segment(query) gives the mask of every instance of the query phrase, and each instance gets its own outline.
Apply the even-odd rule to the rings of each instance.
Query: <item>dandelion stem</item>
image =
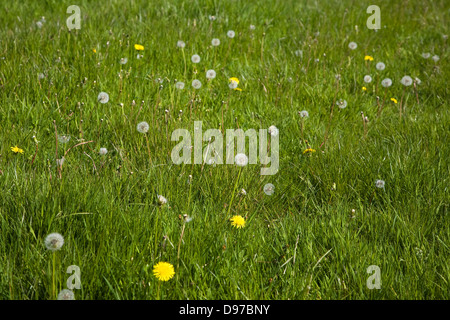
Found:
[[[402,95],[399,108],[399,113],[401,119],[402,116],[402,110],[403,106],[402,106],[404,94],[406,90],[406,86],[405,86],[403,91],[402,94]]]
[[[56,299],[56,289],[55,272],[56,256],[56,252],[53,252],[53,264],[52,281],[52,299]]]
[[[385,93],[383,99],[381,107],[378,111],[378,117],[381,116],[381,112],[382,112],[384,106],[387,93],[387,86],[385,89]]]
[[[228,208],[227,216],[229,216],[229,215],[234,198],[236,191],[236,190],[240,177],[242,170],[242,166],[239,171],[238,176],[236,180],[234,188],[230,202]]]
[[[158,285],[157,294],[156,300],[160,300],[160,296],[158,295],[160,295],[160,291],[161,281],[158,281]]]
[[[149,142],[147,134],[143,134],[145,135],[147,147],[149,156],[150,165],[152,165],[152,162],[150,149]]]

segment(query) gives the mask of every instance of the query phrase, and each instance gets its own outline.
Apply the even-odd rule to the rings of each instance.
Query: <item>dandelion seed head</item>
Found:
[[[149,124],[147,122],[143,121],[143,122],[138,123],[137,127],[137,131],[141,133],[147,133],[149,129]]]
[[[347,107],[347,101],[343,99],[339,99],[336,103],[340,109],[343,109]]]
[[[64,134],[60,134],[62,135],[58,135],[58,141],[63,144],[64,144],[70,141],[71,138],[70,135]]]
[[[103,104],[107,103],[109,100],[109,95],[105,92],[100,92],[98,96],[98,101]]]
[[[385,64],[382,62],[378,62],[376,65],[376,69],[380,71],[384,70],[385,68]]]
[[[60,291],[57,297],[57,300],[75,300],[75,296],[73,291],[68,289],[64,289]]]
[[[357,48],[357,44],[354,42],[350,42],[348,46],[351,50],[353,50]]]
[[[263,189],[265,194],[270,196],[271,195],[274,193],[275,187],[273,184],[269,183],[267,183],[264,187]]]
[[[369,83],[372,81],[372,77],[369,75],[365,75],[364,78],[364,82]]]
[[[216,76],[216,72],[212,69],[211,69],[207,71],[206,74],[206,78],[209,79],[214,79]]]
[[[180,40],[178,41],[177,42],[177,47],[181,48],[185,48],[185,42],[181,40]]]
[[[235,164],[238,166],[243,167],[247,165],[248,163],[248,158],[245,154],[241,153],[238,153],[235,157]]]
[[[123,65],[127,63],[128,61],[128,59],[126,58],[121,58],[120,63],[121,64]]]
[[[246,190],[242,188],[240,192],[240,194],[244,196],[247,195],[247,194]]]
[[[278,128],[275,126],[273,125],[269,127],[268,130],[269,134],[272,136],[278,136],[279,132]]]
[[[199,55],[198,54],[194,54],[193,56],[192,54],[191,61],[194,63],[199,63],[201,59]]]
[[[227,33],[227,36],[230,38],[234,38],[235,36],[235,32],[233,30],[229,30]]]
[[[440,59],[438,55],[434,55],[432,58],[432,59],[434,62],[438,62]]]
[[[107,148],[100,148],[99,153],[101,155],[106,155],[108,151]]]
[[[163,205],[167,203],[167,199],[163,196],[161,195],[157,195],[159,205]]]
[[[211,42],[212,46],[219,46],[220,44],[220,40],[217,38],[213,38]]]
[[[299,114],[301,118],[308,118],[309,116],[309,115],[308,111],[304,110],[302,111],[300,111]]]
[[[409,76],[405,76],[401,79],[401,83],[405,86],[410,86],[413,82],[412,78]]]
[[[250,30],[255,30],[256,29],[255,25],[252,24],[249,26]]]
[[[381,81],[382,86],[386,88],[391,86],[392,84],[392,80],[390,78],[386,78],[382,80],[382,83]]]
[[[375,186],[378,188],[384,188],[385,186],[385,181],[383,180],[376,180],[375,182]]]
[[[414,80],[417,85],[420,85],[421,84],[421,80],[420,79],[416,77],[415,80]]]
[[[192,82],[192,87],[195,89],[200,89],[202,85],[202,84],[199,80],[195,79]]]
[[[176,88],[180,90],[184,89],[185,85],[185,83],[183,82],[177,82],[175,85]]]
[[[64,243],[64,239],[62,235],[58,233],[52,233],[48,235],[47,236],[44,241],[45,245],[47,249],[53,251],[60,250]]]
[[[422,53],[422,57],[425,59],[426,59],[430,58],[431,54],[429,53]]]

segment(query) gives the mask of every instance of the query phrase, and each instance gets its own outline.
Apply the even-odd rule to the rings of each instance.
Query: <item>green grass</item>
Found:
[[[67,266],[78,265],[81,271],[81,290],[74,290],[76,299],[157,299],[158,282],[151,272],[154,264],[164,260],[175,266],[176,277],[161,284],[160,299],[450,299],[449,149],[448,40],[449,1],[379,1],[382,28],[376,32],[366,28],[368,1],[177,1],[173,0],[96,2],[92,1],[6,1],[1,7],[0,56],[0,299],[52,299],[52,253],[45,248],[44,239],[50,232],[62,233],[66,242],[56,254],[56,291],[66,288]],[[275,176],[260,176],[261,164],[243,167],[236,192],[244,188],[248,195],[235,195],[229,216],[227,212],[240,169],[233,165],[174,165],[169,154],[177,142],[170,141],[171,132],[182,127],[194,133],[194,121],[203,121],[203,131],[221,127],[223,102],[229,102],[223,127],[261,130],[275,124],[280,130],[280,169]],[[68,32],[66,8],[73,4],[81,6],[81,29]],[[381,272],[381,290],[369,290],[366,284],[369,265],[379,265]],[[58,159],[69,149],[60,175],[56,165],[55,125],[58,133],[72,136],[67,144],[58,143]],[[405,75],[422,79],[416,94],[413,86],[407,87],[402,103],[405,110],[400,119],[399,106],[404,89],[399,80]],[[377,117],[377,96],[385,96],[380,83],[386,77],[393,79],[381,117]],[[335,107],[326,143],[322,145],[334,99],[347,99],[346,109]],[[304,123],[304,137],[316,153],[302,155],[307,146],[301,139],[300,110],[310,112]],[[139,121],[149,122],[150,163],[145,137],[135,129]],[[229,219],[234,214],[248,218],[243,229],[232,228]],[[193,218],[185,227],[178,260],[177,249],[183,225],[179,217],[186,214]],[[228,89],[228,77],[239,77],[241,92]],[[97,95],[104,90],[111,97],[107,104],[97,103]],[[196,78],[202,82],[202,88],[196,91],[194,105],[191,81]],[[271,197],[263,193],[265,183],[274,183],[276,191]],[[208,83],[204,75],[207,69],[216,69],[217,77]],[[186,75],[182,50],[176,47],[177,40],[185,41]],[[187,83],[184,91],[175,90],[175,79]],[[420,56],[424,51],[440,57],[438,62]],[[133,44],[142,44],[145,48],[139,60]],[[369,118],[366,138],[360,112]],[[190,57],[196,53],[202,58],[198,65],[191,64]],[[168,204],[158,207],[158,194],[168,198]],[[385,189],[375,188],[375,179],[385,180]],[[386,64],[385,71],[376,71],[375,64],[380,61]],[[221,39],[220,47],[211,47],[212,37]],[[25,151],[16,155],[9,149],[16,145]],[[370,73],[374,81],[365,85],[363,76]],[[236,38],[228,39],[225,32],[235,30]],[[104,157],[97,153],[102,146],[109,150]],[[356,51],[348,48],[350,40],[358,44]],[[364,55],[374,56],[374,62],[364,62]],[[337,92],[335,75],[342,75]],[[129,58],[126,65],[118,63],[123,56]],[[45,15],[42,29],[35,25]],[[303,50],[303,58],[294,53]],[[218,17],[211,23],[209,15]]]

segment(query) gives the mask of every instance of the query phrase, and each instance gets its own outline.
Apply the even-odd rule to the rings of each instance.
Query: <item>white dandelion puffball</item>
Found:
[[[200,89],[202,85],[202,84],[199,80],[195,79],[192,82],[192,87],[195,89]]]
[[[216,17],[212,15],[209,15],[210,22],[211,21],[215,21],[216,19]]]
[[[251,29],[249,30],[255,30],[256,29],[255,25],[253,25],[251,24],[249,28]]]
[[[107,103],[109,100],[109,95],[105,92],[100,92],[98,96],[98,101],[103,104]]]
[[[161,195],[156,196],[158,197],[158,203],[161,205],[163,205],[167,203],[167,199],[163,196]]]
[[[422,53],[422,57],[426,59],[430,58],[431,54],[429,53]]]
[[[241,153],[238,153],[235,157],[235,164],[238,166],[243,167],[247,165],[248,163],[248,158],[245,154]]]
[[[177,82],[175,85],[176,88],[180,90],[184,89],[185,85],[185,83],[183,82]]]
[[[207,71],[206,74],[206,78],[209,79],[214,79],[216,76],[216,72],[213,70],[211,69]]]
[[[213,38],[211,42],[212,46],[219,46],[220,44],[220,40],[216,38]]]
[[[380,71],[384,70],[385,68],[385,64],[382,62],[378,62],[376,65],[376,69]]]
[[[271,195],[274,193],[275,187],[273,184],[269,183],[268,183],[264,186],[264,190],[263,188],[265,194],[270,196]]]
[[[435,63],[436,62],[440,60],[439,56],[435,55],[432,57],[432,59]]]
[[[127,63],[128,61],[128,59],[126,58],[121,58],[120,63],[121,64],[123,65]]]
[[[137,128],[138,132],[143,133],[147,133],[149,129],[149,124],[147,122],[143,121],[143,122],[138,123]]]
[[[235,32],[233,30],[229,30],[227,33],[227,36],[230,38],[234,38],[235,36]]]
[[[229,84],[229,88],[232,89],[236,89],[238,87],[238,83],[235,81],[231,81]]]
[[[409,86],[411,85],[413,81],[411,77],[409,76],[405,76],[401,79],[401,83],[405,86]]]
[[[300,111],[299,114],[301,118],[308,118],[309,116],[309,115],[308,111],[304,110],[302,111]]]
[[[354,42],[350,42],[348,46],[351,50],[353,50],[357,48],[357,44]]]
[[[64,243],[64,239],[62,235],[58,233],[52,233],[48,235],[47,236],[44,242],[47,249],[53,251],[60,250]]]
[[[383,79],[381,83],[383,87],[385,87],[386,88],[391,86],[392,84],[392,80],[389,78],[385,78],[387,79]]]
[[[60,134],[62,135],[58,135],[58,141],[63,144],[67,143],[68,142],[69,142],[71,137],[70,136],[65,134]]]
[[[106,155],[108,151],[106,148],[100,148],[99,153],[101,155]]]
[[[343,99],[339,99],[336,103],[340,109],[343,109],[347,107],[347,101]]]
[[[383,180],[376,180],[375,182],[375,186],[378,188],[384,188],[385,186],[385,181]]]
[[[68,289],[64,289],[60,291],[57,297],[57,300],[75,300],[75,296],[73,291]]]
[[[421,84],[421,80],[420,79],[416,77],[415,80],[414,80],[417,85],[420,85]]]
[[[178,41],[177,42],[177,47],[181,48],[185,48],[185,42],[181,40],[180,40]]]
[[[365,77],[364,75],[364,82],[369,83],[372,81],[372,77],[370,75],[366,75]]]
[[[272,136],[278,136],[279,132],[278,128],[275,126],[273,125],[269,127],[268,130],[269,134]]]
[[[199,63],[201,59],[199,55],[198,54],[194,54],[193,56],[192,54],[191,61],[194,63]]]

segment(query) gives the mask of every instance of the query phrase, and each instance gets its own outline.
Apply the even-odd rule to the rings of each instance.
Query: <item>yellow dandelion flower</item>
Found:
[[[363,86],[362,89],[363,91],[367,91],[367,88]]]
[[[238,85],[239,83],[239,79],[235,77],[233,77],[229,78],[229,81],[232,82],[233,81],[237,83]]]
[[[143,45],[135,44],[134,46],[136,50],[140,51],[144,50],[144,46]]]
[[[92,50],[95,54],[97,52],[95,48],[92,49]]]
[[[303,154],[306,154],[316,152],[316,150],[311,148],[309,148],[305,150],[304,149]]]
[[[240,88],[235,88],[234,90],[242,91],[242,89]]]
[[[16,146],[12,147],[11,146],[11,151],[17,154],[18,153],[19,153],[23,154],[24,152],[24,150],[20,148],[19,148]]]
[[[175,273],[173,265],[167,262],[159,262],[159,263],[155,265],[153,269],[153,273],[158,280],[163,281],[167,281],[171,279],[174,275]]]
[[[366,55],[364,58],[365,61],[373,61],[374,59],[372,56]]]
[[[235,215],[230,219],[231,223],[231,225],[237,228],[242,228],[244,227],[246,222],[244,218],[243,217],[239,215]]]
[[[394,102],[396,104],[399,102],[394,98],[389,99]]]

